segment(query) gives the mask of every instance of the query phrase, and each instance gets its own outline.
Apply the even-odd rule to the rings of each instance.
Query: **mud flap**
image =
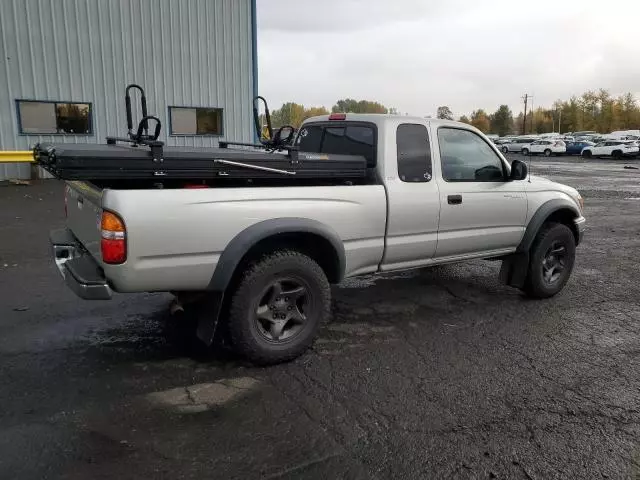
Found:
[[[499,276],[499,278],[502,283],[515,288],[523,288],[527,277],[529,265],[529,256],[528,252],[517,252],[503,259]]]
[[[205,345],[210,346],[213,342],[216,331],[219,321],[219,317],[223,301],[224,292],[215,292],[207,292],[207,296],[195,307],[195,313],[197,321],[197,336]]]

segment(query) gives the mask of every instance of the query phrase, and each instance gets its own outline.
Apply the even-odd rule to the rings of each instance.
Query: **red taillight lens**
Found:
[[[126,261],[127,254],[126,247],[126,228],[121,218],[114,213],[104,211],[101,217],[101,253],[103,261],[108,264],[120,264]]]
[[[346,118],[346,113],[334,113],[329,115],[329,120],[345,120]]]

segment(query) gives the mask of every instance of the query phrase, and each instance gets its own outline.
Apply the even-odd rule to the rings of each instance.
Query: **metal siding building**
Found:
[[[125,136],[126,131],[124,93],[126,84],[137,83],[145,87],[149,113],[159,117],[163,125],[160,139],[170,145],[215,146],[220,139],[253,141],[252,99],[257,93],[255,0],[0,0],[0,150],[27,150],[37,142],[103,142],[107,135]],[[47,101],[90,103],[91,135],[71,134],[44,135],[20,133],[17,99]],[[170,135],[169,106],[222,108],[222,136],[198,135]],[[29,177],[30,164],[0,164],[0,179]],[[138,101],[134,91],[134,111]]]

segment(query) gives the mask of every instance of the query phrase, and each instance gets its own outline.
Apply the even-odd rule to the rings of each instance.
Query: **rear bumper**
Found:
[[[81,298],[89,300],[110,300],[113,292],[107,281],[101,268],[93,258],[86,252],[68,229],[50,231],[50,242],[55,263],[67,286],[77,295]]]
[[[579,244],[582,242],[586,228],[586,220],[583,216],[575,220],[576,229],[578,233],[578,239],[577,244]]]

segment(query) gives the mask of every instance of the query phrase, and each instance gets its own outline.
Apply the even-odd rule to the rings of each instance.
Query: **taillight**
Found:
[[[124,223],[119,216],[111,212],[103,211],[101,218],[101,248],[102,260],[108,264],[119,264],[125,262],[127,257],[126,246],[126,228]]]
[[[330,121],[337,120],[345,120],[346,118],[346,113],[333,113],[329,115],[329,119]]]

